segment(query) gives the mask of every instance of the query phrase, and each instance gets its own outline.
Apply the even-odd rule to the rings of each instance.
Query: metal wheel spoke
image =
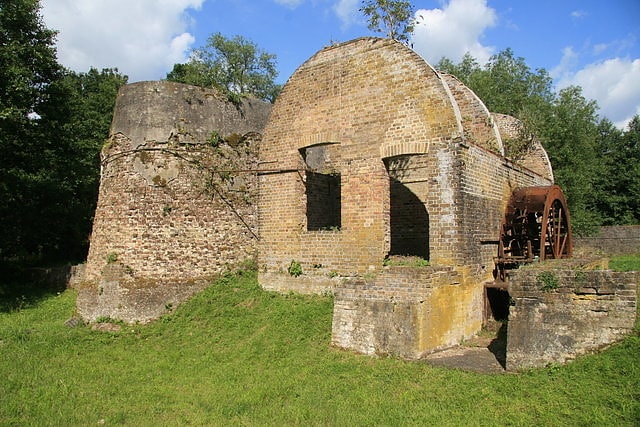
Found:
[[[497,268],[501,271],[505,268],[512,268],[520,263],[533,261],[537,259],[563,258],[570,257],[573,249],[570,221],[565,198],[559,186],[524,187],[514,191],[508,204],[502,226],[498,249]]]

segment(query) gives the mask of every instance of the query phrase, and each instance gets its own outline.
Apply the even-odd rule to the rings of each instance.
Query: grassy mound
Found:
[[[433,367],[421,362],[408,362],[392,358],[372,358],[330,348],[332,301],[329,297],[274,294],[260,289],[252,271],[221,279],[171,314],[148,326],[123,326],[119,332],[98,332],[84,326],[70,328],[63,323],[75,313],[75,292],[67,291],[0,312],[0,425],[256,425],[637,425],[640,421],[640,340],[639,332],[599,354],[582,357],[570,364],[516,374],[485,375]]]

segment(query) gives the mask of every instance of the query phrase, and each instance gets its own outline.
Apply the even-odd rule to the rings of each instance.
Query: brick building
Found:
[[[413,51],[392,39],[363,38],[322,49],[298,68],[286,84],[271,113],[260,151],[259,195],[259,282],[264,288],[282,291],[311,292],[336,291],[333,325],[333,344],[367,353],[388,352],[411,358],[455,344],[477,332],[482,325],[483,283],[493,279],[494,258],[505,206],[514,188],[553,184],[552,170],[544,149],[536,143],[516,161],[504,156],[510,141],[518,139],[518,122],[510,116],[492,115],[474,93],[452,76],[440,74]],[[426,259],[430,265],[420,268],[384,266],[385,259],[396,256]]]
[[[88,322],[107,317],[141,323],[157,318],[211,283],[211,279],[258,253],[259,282],[266,290],[335,293],[332,344],[369,354],[389,353],[412,359],[456,344],[480,331],[488,302],[484,286],[494,280],[494,263],[507,204],[516,188],[552,185],[554,176],[546,153],[539,143],[528,138],[516,118],[490,113],[478,97],[453,76],[439,73],[411,50],[390,39],[364,38],[325,48],[301,65],[288,81],[274,106],[249,99],[234,104],[214,90],[167,82],[142,82],[124,86],[119,92],[109,139],[102,152],[100,191],[87,263],[82,278],[76,279],[78,312]],[[537,263],[531,268],[516,270],[509,284],[507,362],[513,369],[560,362],[618,339],[633,329],[637,303],[637,274],[573,271]],[[537,270],[550,268],[559,280],[553,293],[540,288]]]

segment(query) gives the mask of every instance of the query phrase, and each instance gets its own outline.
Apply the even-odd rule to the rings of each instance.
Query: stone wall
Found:
[[[586,237],[580,237],[576,238],[576,247],[591,251],[595,250],[607,255],[626,254],[635,254],[640,253],[640,224],[633,226],[602,226],[595,235]]]
[[[384,267],[384,271],[372,278],[362,278],[350,281],[336,288],[336,292],[332,328],[332,345],[350,349],[367,354],[391,354],[405,358],[415,359],[436,350],[453,346],[475,334],[482,324],[482,311],[474,308],[482,304],[482,290],[463,277],[451,267],[413,266]]]
[[[143,82],[124,86],[119,92],[109,141],[103,150],[100,189],[84,280],[79,286],[78,311],[83,318],[90,321],[106,316],[131,322],[144,322],[157,317],[171,309],[208,284],[213,277],[247,259],[255,257],[257,233],[257,180],[254,172],[258,166],[257,152],[262,130],[269,114],[270,105],[256,100],[246,100],[240,105],[233,105],[215,91],[169,82]]]
[[[566,269],[551,262],[544,262],[509,272],[509,294],[514,302],[510,308],[507,338],[507,370],[546,366],[551,363],[562,363],[584,353],[593,352],[622,338],[634,329],[637,310],[637,294],[638,272],[616,272],[605,270]]]

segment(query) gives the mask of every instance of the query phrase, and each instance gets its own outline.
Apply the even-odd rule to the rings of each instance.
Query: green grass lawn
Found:
[[[423,362],[411,362],[390,358],[372,358],[329,347],[333,301],[328,297],[273,294],[260,289],[253,272],[222,279],[168,316],[150,325],[125,326],[119,333],[98,332],[84,326],[70,328],[63,324],[75,311],[75,293],[70,290],[18,304],[5,305],[0,314],[0,425],[133,425],[138,426],[179,425],[483,425],[594,425],[640,425],[640,328],[628,338],[597,355],[584,356],[565,366],[556,366],[514,374],[486,375],[432,367]]]
[[[609,268],[618,271],[640,271],[640,254],[632,254],[630,255],[622,255],[616,256],[611,259],[609,263]]]

